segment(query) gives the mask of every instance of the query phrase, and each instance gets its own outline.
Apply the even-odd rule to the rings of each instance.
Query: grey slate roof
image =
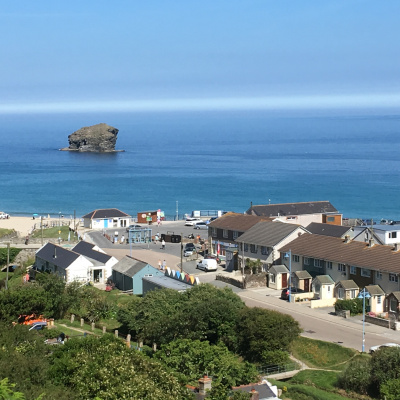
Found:
[[[378,285],[369,285],[365,287],[367,288],[366,289],[370,294],[371,296],[380,295],[385,295],[385,293],[382,288]]]
[[[250,394],[253,389],[258,392],[259,396],[259,400],[279,400],[275,395],[271,388],[265,383],[259,383],[255,384],[250,384],[232,388],[234,392],[235,391],[241,391],[246,392]]]
[[[313,283],[316,279],[317,280],[322,284],[333,284],[335,283],[332,278],[328,275],[318,275],[315,279],[314,277]]]
[[[95,247],[95,245],[84,241],[80,241],[77,245],[73,247],[72,251],[99,262],[103,264],[107,263],[111,258],[112,257],[104,253],[94,250],[93,251],[93,247]]]
[[[269,270],[269,272],[275,272],[276,274],[281,273],[287,273],[289,272],[288,268],[284,265],[273,265]]]
[[[348,290],[355,289],[359,289],[359,286],[352,280],[341,280],[335,285],[337,286],[339,285],[343,287],[343,289]]]
[[[328,201],[317,201],[313,202],[285,203],[281,204],[253,205],[246,211],[246,214],[270,217],[300,215],[327,213],[338,213],[337,209]]]
[[[36,252],[36,256],[50,263],[55,265],[64,270],[70,266],[74,261],[80,257],[80,254],[70,250],[68,250],[60,246],[56,245],[52,243],[48,243]]]
[[[114,218],[125,217],[129,217],[131,216],[117,209],[113,208],[109,209],[98,209],[91,212],[83,216],[82,218],[87,219],[97,219]]]
[[[295,274],[296,275],[298,279],[307,279],[312,278],[312,277],[308,271],[304,270],[300,271],[296,271]]]
[[[348,232],[351,230],[351,227],[346,226],[334,225],[324,223],[320,223],[312,222],[306,228],[310,233],[328,236],[337,237],[342,237]]]
[[[172,289],[181,291],[190,289],[192,286],[181,281],[165,276],[153,276],[151,277],[143,277],[142,280],[145,281],[151,282],[160,286],[164,288]]]
[[[131,278],[138,272],[142,269],[148,265],[148,263],[139,260],[129,256],[126,256],[123,258],[117,263],[112,267],[113,271],[116,271]]]
[[[284,223],[283,222],[261,221],[256,224],[250,228],[237,239],[235,240],[236,242],[253,244],[273,247],[279,243],[298,228],[300,227],[300,225]]]

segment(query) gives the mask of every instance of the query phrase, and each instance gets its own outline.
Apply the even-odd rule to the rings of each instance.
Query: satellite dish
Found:
[[[144,212],[141,216],[142,218],[146,218],[146,214]]]

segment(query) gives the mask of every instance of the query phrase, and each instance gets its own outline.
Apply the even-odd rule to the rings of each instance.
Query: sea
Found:
[[[181,218],[195,210],[217,210],[243,212],[253,204],[261,204],[329,200],[346,218],[385,219],[400,220],[400,114],[393,111],[372,110],[332,111],[226,111],[194,111],[115,113],[85,113],[0,115],[0,210],[15,216],[45,215],[70,217],[75,213],[78,218],[93,210],[103,208],[117,208],[133,216],[139,212],[162,209],[168,219]],[[126,151],[110,154],[65,152],[58,149],[68,146],[68,135],[82,127],[91,125],[104,122],[119,129],[116,148]]]

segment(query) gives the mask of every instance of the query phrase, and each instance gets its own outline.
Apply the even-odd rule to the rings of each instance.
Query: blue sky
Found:
[[[2,55],[0,89],[0,112],[103,110],[109,108],[125,110],[199,108],[262,108],[329,107],[342,106],[381,107],[400,106],[400,23],[400,0],[375,1],[365,0],[298,0],[194,1],[189,0],[159,1],[77,1],[59,2],[43,0],[36,2],[29,1],[3,2],[0,12],[0,31]]]

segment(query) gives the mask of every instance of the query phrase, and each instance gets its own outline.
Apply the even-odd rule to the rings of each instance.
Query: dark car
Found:
[[[191,251],[195,252],[196,250],[196,248],[194,244],[192,243],[186,243],[185,246],[184,251]]]
[[[281,299],[286,300],[290,299],[289,298],[289,288],[286,288],[282,290],[281,295]],[[304,291],[295,287],[291,287],[290,293],[293,294],[299,293],[303,293]]]

